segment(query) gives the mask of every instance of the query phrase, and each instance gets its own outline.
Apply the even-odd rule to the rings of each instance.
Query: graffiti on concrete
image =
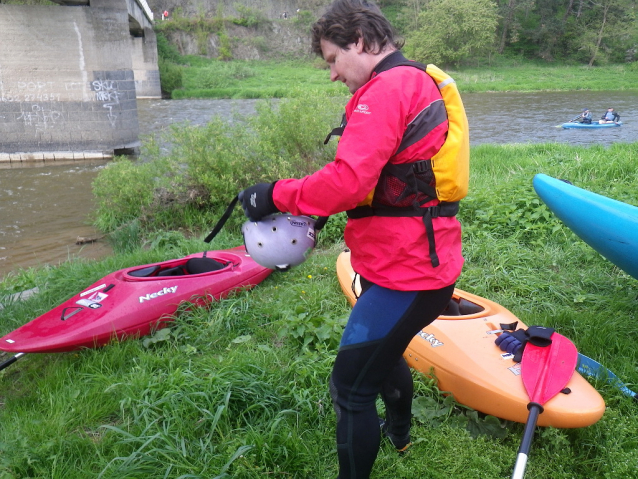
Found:
[[[120,104],[119,100],[120,94],[117,89],[117,82],[113,80],[96,80],[92,82],[92,88],[95,92],[96,101],[102,102],[102,106],[108,110],[107,116],[112,127],[116,127],[117,116],[113,111],[113,107]]]
[[[59,111],[49,109],[47,105],[33,104],[32,103],[30,111],[22,111],[17,120],[22,120],[24,125],[30,127],[35,127],[36,133],[42,132],[55,126],[56,122],[62,118],[62,113]]]

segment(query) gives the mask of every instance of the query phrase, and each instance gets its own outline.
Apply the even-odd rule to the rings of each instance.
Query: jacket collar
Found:
[[[399,49],[387,56],[378,63],[373,70],[371,77],[372,79],[378,74],[382,72],[386,71],[400,64],[408,62],[408,61]]]

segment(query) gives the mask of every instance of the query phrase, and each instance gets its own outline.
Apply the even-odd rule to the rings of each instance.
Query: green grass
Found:
[[[221,62],[200,57],[186,57],[185,61],[190,65],[184,68],[182,89],[173,90],[172,99],[195,98],[233,98],[237,99],[297,97],[319,92],[335,96],[348,95],[347,88],[342,84],[330,83],[328,72],[320,59],[309,60],[281,61],[270,60]],[[634,90],[638,88],[638,66],[634,64],[609,65],[604,67],[590,67],[579,65],[556,66],[531,62],[522,63],[498,58],[492,65],[474,68],[447,69],[448,73],[455,78],[462,92],[513,91]]]
[[[204,308],[180,313],[168,334],[156,335],[153,341],[133,340],[75,353],[28,355],[0,374],[0,478],[167,478],[200,477],[331,479],[336,476],[334,418],[328,393],[328,379],[340,331],[349,310],[334,273],[334,263],[342,245],[324,245],[303,265],[285,273],[275,273],[256,288]],[[608,148],[547,144],[543,145],[484,145],[472,148],[470,193],[461,206],[466,265],[457,286],[503,304],[527,324],[550,325],[574,341],[580,351],[610,368],[634,390],[638,389],[637,311],[638,282],[602,258],[561,224],[534,195],[531,182],[534,174],[541,172],[638,206],[637,144],[618,144]],[[450,412],[439,422],[414,421],[414,447],[402,458],[383,442],[372,478],[510,478],[523,428],[522,424],[503,423],[503,434],[473,437],[464,426],[467,412],[442,397],[432,380],[418,377],[415,396]],[[603,418],[593,426],[573,430],[544,428],[537,431],[527,469],[526,479],[611,479],[635,477],[638,466],[638,407],[611,386],[593,381],[608,405]],[[48,310],[114,269],[183,255],[205,247],[198,238],[187,239],[177,233],[159,231],[146,248],[135,248],[101,261],[75,261],[55,267],[14,273],[0,284],[0,302],[10,293],[37,286],[41,293],[25,302],[10,304],[0,312],[0,335]],[[227,231],[214,242],[217,249],[241,243],[240,237]]]
[[[481,68],[466,68],[450,73],[456,80],[462,92],[513,91],[576,91],[580,90],[603,91],[634,90],[638,89],[638,64],[627,64],[609,65],[602,67],[589,67],[580,65],[560,66],[555,66],[544,64],[528,63],[521,65],[485,66]]]
[[[180,90],[174,90],[172,94],[173,99],[194,98],[229,98],[240,99],[296,97],[308,95],[309,92],[321,92],[331,95],[348,95],[348,90],[343,84],[329,82],[329,71],[323,67],[322,62],[309,60],[271,61],[242,61],[222,62],[214,60],[204,60],[200,58],[187,57],[191,67],[185,67],[183,80],[184,88]]]

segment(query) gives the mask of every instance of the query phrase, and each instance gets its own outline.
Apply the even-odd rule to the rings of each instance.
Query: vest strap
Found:
[[[442,202],[438,205],[424,208],[420,207],[389,207],[360,206],[347,211],[347,216],[351,219],[359,219],[372,216],[393,217],[422,217],[429,245],[429,254],[433,267],[438,267],[440,263],[436,250],[434,231],[432,219],[439,217],[452,217],[456,216],[459,210],[459,202]]]

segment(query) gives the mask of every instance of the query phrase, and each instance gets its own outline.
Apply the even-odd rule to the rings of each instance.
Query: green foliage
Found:
[[[175,46],[171,44],[167,38],[162,32],[158,31],[156,34],[158,53],[159,60],[163,60],[177,64],[184,64],[183,57],[179,52]]]
[[[345,104],[348,92],[341,82],[330,83],[325,61],[316,56],[312,61],[242,61],[234,60],[226,63],[240,69],[249,69],[254,75],[235,78],[230,75],[224,77],[224,87],[204,88],[199,84],[200,70],[221,68],[218,60],[190,56],[183,59],[191,65],[183,71],[183,89],[173,91],[172,98],[223,98],[248,99],[291,98],[312,95],[319,91],[333,97],[340,97]],[[610,65],[603,67],[588,67],[571,65],[548,65],[544,63],[525,61],[518,57],[494,56],[480,68],[461,67],[447,72],[455,79],[462,93],[492,91],[596,90],[604,91],[609,89],[609,76],[613,76],[615,90],[633,90],[638,82],[638,64]]]
[[[161,89],[164,94],[169,94],[175,90],[183,87],[183,67],[180,65],[164,59],[160,57],[158,61]]]
[[[226,88],[232,84],[235,80],[241,80],[255,76],[254,70],[244,63],[230,62],[220,62],[218,61],[198,70],[194,80],[201,88],[211,89],[214,88]]]
[[[418,421],[431,428],[437,428],[446,425],[457,428],[465,428],[474,439],[480,436],[488,436],[499,439],[506,438],[508,431],[506,426],[508,422],[489,415],[481,415],[476,411],[455,401],[454,397],[447,392],[439,390],[434,372],[430,370],[428,376],[414,371],[414,379],[419,386],[417,394],[413,401],[412,408],[413,417]]]
[[[220,68],[219,60],[187,57],[191,66],[184,71],[184,89],[173,92],[173,98],[289,98],[300,96],[315,95],[318,90],[330,96],[344,96],[349,92],[341,83],[331,83],[323,61],[316,64],[306,61],[243,61],[237,60],[227,61],[229,71],[251,71],[252,75],[225,75],[220,87],[206,86],[201,82],[207,78],[207,74],[199,74],[203,70],[216,70]],[[261,50],[266,47],[262,46],[256,46]],[[253,40],[258,41],[259,37]]]
[[[244,5],[237,3],[236,2],[233,6],[238,13],[240,18],[232,20],[234,24],[251,28],[255,28],[264,23],[268,21],[266,17],[263,12],[257,9]]]
[[[635,48],[638,17],[634,13],[635,2],[631,0],[609,0],[586,2],[575,2],[571,0],[503,0],[491,3],[496,10],[498,25],[495,31],[497,40],[497,51],[511,57],[523,57],[527,59],[541,59],[545,62],[573,61],[590,66],[635,61],[635,53],[627,53]],[[448,23],[446,18],[453,11],[475,2],[428,0],[403,0],[398,3],[401,8],[397,9],[393,1],[382,7],[392,18],[396,18],[394,24],[408,39],[408,49],[413,49],[431,62],[446,61],[438,52],[439,48],[448,51],[447,39],[453,42],[460,36],[459,27],[468,21],[461,13],[458,25]],[[492,60],[492,50],[486,49],[468,57],[461,52],[462,57],[459,61],[465,64]],[[481,22],[482,18],[493,17],[492,11],[487,15],[479,8],[471,23]],[[434,38],[428,37],[428,30],[434,31]],[[438,8],[443,4],[447,5],[447,10]],[[491,45],[486,37],[486,47]],[[464,45],[455,45],[463,50]]]
[[[610,74],[614,79],[614,88],[618,90],[634,90],[638,80],[638,70],[630,64],[624,65],[609,65],[605,67],[598,67],[551,65],[521,61],[516,59],[508,59],[504,57],[497,57],[491,67],[471,68],[465,67],[453,72],[449,71],[456,81],[462,93],[496,91],[574,91],[581,90],[604,91],[608,90]]]
[[[281,329],[278,334],[280,338],[291,338],[297,340],[301,350],[331,351],[338,347],[342,332],[347,318],[342,318],[336,319],[325,316],[313,314],[307,311],[304,306],[298,305],[294,311],[287,313],[282,321]]]
[[[149,163],[136,163],[124,157],[116,157],[99,175],[93,183],[93,191],[97,201],[96,226],[103,231],[111,231],[121,225],[138,218],[144,209],[150,205],[153,199],[153,191],[156,185],[162,184],[163,177],[156,172],[167,171],[170,166],[164,161]]]
[[[334,157],[335,141],[326,147],[322,141],[324,132],[329,131],[338,120],[341,104],[317,95],[309,97],[281,101],[277,104],[265,103],[259,106],[257,115],[249,118],[238,118],[235,126],[230,129],[226,120],[217,117],[205,126],[180,125],[172,128],[168,138],[170,150],[161,150],[151,142],[143,153],[145,161],[133,162],[123,159],[113,162],[98,175],[93,184],[97,207],[95,225],[103,231],[115,233],[115,237],[131,233],[131,225],[137,225],[137,231],[141,236],[152,230],[187,228],[191,230],[207,229],[220,216],[232,198],[242,189],[255,183],[265,181],[270,182],[280,178],[299,177],[317,170]],[[337,219],[323,240],[340,238]],[[244,220],[236,214],[227,225],[231,230]]]
[[[416,60],[443,65],[454,64],[458,65],[464,60],[477,56],[483,56],[494,44],[498,16],[495,3],[491,0],[433,0],[428,3],[427,8],[420,13],[418,18],[419,28],[408,36],[406,43],[406,53]]]
[[[319,244],[331,244],[340,241],[343,237],[344,230],[347,222],[347,214],[344,212],[331,216],[319,235]]]

